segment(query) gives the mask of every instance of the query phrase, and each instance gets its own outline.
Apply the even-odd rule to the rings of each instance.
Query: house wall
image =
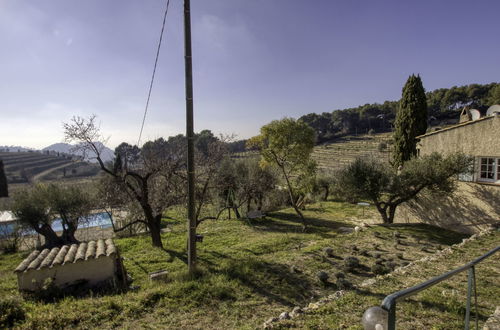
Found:
[[[467,155],[472,156],[493,156],[500,157],[500,116],[496,116],[486,117],[476,121],[465,123],[459,126],[434,133],[427,134],[421,137],[417,147],[420,151],[420,155],[427,155],[436,152],[446,154],[457,152],[462,152]]]
[[[456,191],[450,196],[439,196],[435,194],[420,194],[417,199],[405,203],[398,207],[395,217],[395,222],[400,223],[411,223],[422,222],[452,230],[470,234],[477,233],[493,224],[498,224],[500,221],[500,186],[480,184],[471,182],[458,182]]]
[[[39,270],[29,270],[21,273],[17,273],[19,290],[34,291],[40,289],[46,279],[50,278],[54,278],[54,284],[59,287],[64,287],[78,280],[82,279],[87,280],[89,285],[94,285],[107,280],[114,278],[116,272],[115,259],[116,255],[109,257],[102,256],[96,259],[91,259],[63,265],[59,265],[49,268],[43,268]]]

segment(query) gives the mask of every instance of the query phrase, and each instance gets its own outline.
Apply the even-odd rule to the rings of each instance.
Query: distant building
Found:
[[[474,157],[474,163],[472,171],[473,175],[461,175],[460,181],[470,181],[489,184],[500,185],[500,114],[495,113],[475,120],[468,120],[456,125],[422,135],[417,137],[419,141],[417,147],[419,155],[427,155],[436,152],[443,154],[447,154],[455,152],[462,152],[467,155]]]
[[[108,282],[116,284],[125,278],[125,272],[116,247],[111,239],[87,242],[48,249],[34,251],[15,269],[18,279],[19,290],[24,291],[35,291],[41,289],[47,280],[51,280],[54,285],[63,288],[76,284],[82,284],[88,286],[94,286],[99,284]]]

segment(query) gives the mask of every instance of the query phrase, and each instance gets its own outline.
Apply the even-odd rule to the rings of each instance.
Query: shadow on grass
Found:
[[[286,232],[300,233],[304,232],[317,234],[325,238],[332,238],[337,235],[331,233],[332,231],[339,232],[339,228],[349,226],[348,224],[331,220],[327,220],[315,217],[306,216],[305,221],[307,227],[305,231],[303,229],[302,220],[298,215],[282,212],[272,212],[264,219],[255,219],[249,224],[254,228],[258,230],[270,232],[277,232],[288,233]]]
[[[297,304],[303,303],[311,297],[311,291],[313,284],[311,280],[301,273],[293,272],[288,265],[260,260],[252,257],[242,260],[217,252],[210,252],[213,258],[220,261],[216,264],[207,258],[200,257],[199,260],[207,269],[210,273],[226,275],[229,279],[237,281],[241,285],[246,287],[256,294],[266,298],[271,301],[287,306],[293,306]]]

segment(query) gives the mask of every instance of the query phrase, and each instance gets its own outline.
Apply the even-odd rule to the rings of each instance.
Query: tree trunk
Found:
[[[64,244],[69,244],[78,243],[78,241],[75,237],[75,234],[77,229],[77,225],[71,222],[67,222],[67,228],[63,230],[62,237]]]
[[[328,186],[323,188],[325,188],[324,196],[323,197],[323,201],[327,201],[327,200],[329,196],[329,188]]]
[[[44,246],[47,248],[51,248],[62,245],[63,243],[62,239],[59,237],[57,235],[51,227],[51,226],[47,224],[44,224],[40,227],[35,229],[36,231],[44,237],[45,242]]]
[[[387,222],[385,223],[392,224],[394,222],[394,218],[396,210],[397,205],[390,205],[388,214],[389,213],[387,218]]]
[[[154,216],[151,207],[147,204],[142,206],[143,210],[146,218],[147,226],[149,230],[152,241],[152,246],[163,248],[161,237],[161,214]]]
[[[161,225],[160,227],[161,221],[161,215],[157,215],[156,217],[152,217],[152,219],[148,219],[148,227],[150,231],[150,235],[152,240],[152,244],[153,246],[163,248],[163,246],[161,238]]]
[[[284,167],[281,166],[282,172],[287,184],[288,188],[289,195],[291,203],[294,209],[301,219],[303,226],[303,230],[305,231],[306,230],[306,226],[305,219],[297,204],[297,201],[294,195],[292,186],[284,168]]]

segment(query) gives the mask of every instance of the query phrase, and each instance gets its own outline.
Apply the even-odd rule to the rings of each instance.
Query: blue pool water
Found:
[[[81,221],[78,227],[79,229],[84,228],[100,227],[102,229],[111,227],[112,225],[110,216],[105,212],[90,215]],[[8,235],[12,233],[16,225],[10,222],[9,224],[0,224],[0,237]],[[62,224],[62,220],[60,218],[56,218],[51,225],[54,231],[58,232],[63,230]],[[31,235],[36,233],[32,230],[28,230],[23,233],[23,235]]]

